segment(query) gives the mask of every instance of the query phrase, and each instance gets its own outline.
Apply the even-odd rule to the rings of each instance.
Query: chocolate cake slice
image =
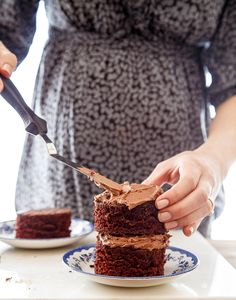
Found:
[[[99,176],[93,171],[87,175],[99,186],[105,189],[105,192],[96,196],[94,200],[94,218],[95,228],[98,233],[96,243],[96,249],[95,272],[102,275],[135,277],[144,276],[158,276],[164,274],[165,252],[168,245],[170,236],[162,223],[157,219],[158,211],[155,205],[155,200],[163,191],[159,186],[153,185],[136,184],[136,183],[113,184],[109,186],[110,179],[106,182],[102,176],[102,185],[99,181]]]
[[[16,225],[16,238],[36,239],[53,238],[69,237],[70,235],[71,214],[71,210],[66,208],[52,208],[48,209],[36,210],[31,210],[20,213],[17,214]]]

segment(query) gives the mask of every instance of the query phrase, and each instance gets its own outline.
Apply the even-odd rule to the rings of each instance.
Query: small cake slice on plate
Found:
[[[16,238],[35,239],[40,239],[57,238],[68,237],[70,236],[71,214],[71,210],[66,208],[48,208],[50,209],[32,210],[17,213],[16,226],[15,225],[16,234]]]

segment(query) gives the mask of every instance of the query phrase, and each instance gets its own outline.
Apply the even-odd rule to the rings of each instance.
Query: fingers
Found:
[[[200,207],[204,206],[208,209],[208,213],[212,210],[212,206],[211,202],[209,202],[208,196],[211,192],[211,187],[206,183],[208,182],[204,180],[200,180],[199,184],[197,189],[194,190],[189,194],[182,198],[181,201],[175,201],[170,205],[166,208],[164,208],[159,211],[158,217],[161,222],[164,222],[171,220],[176,220],[184,217]],[[169,216],[169,220],[167,218],[167,216]]]
[[[179,180],[180,170],[182,164],[182,167],[185,163],[185,161],[178,158],[179,154],[171,158],[166,160],[159,163],[149,176],[149,177],[144,180],[143,183],[146,184],[153,184],[160,185],[164,183],[164,182],[175,183]],[[191,151],[186,151],[181,154],[183,154],[187,157]],[[184,168],[182,168],[182,172],[184,172]]]
[[[189,224],[193,224],[194,223],[200,219],[202,219],[207,216],[209,215],[209,209],[207,206],[203,206],[198,209],[192,212],[190,213],[192,214],[187,215],[182,218],[173,221],[167,222],[165,224],[165,228],[168,230],[178,228],[184,228],[185,226],[189,226]]]
[[[17,65],[17,57],[11,52],[6,48],[2,42],[0,42],[0,73],[7,78],[11,76],[12,73],[15,69]],[[3,87],[3,83],[1,79],[0,80],[0,92],[2,91]]]
[[[198,227],[202,219],[212,213],[214,206],[213,202],[208,198],[211,193],[211,187],[207,180],[203,176],[200,180],[197,188],[192,192],[181,200],[165,208],[160,210],[158,214],[158,218],[160,221],[165,223],[165,228],[168,230],[178,228],[183,228],[183,231],[186,236],[190,236]]]
[[[160,162],[162,163],[159,163],[149,176],[149,177],[144,180],[143,183],[144,184],[153,184],[160,185],[165,182],[170,182],[170,168],[169,164],[165,162]]]
[[[192,168],[191,164],[190,164],[185,167],[180,167],[179,170],[179,179],[177,183],[169,190],[167,191],[157,198],[156,203],[156,205],[158,209],[162,209],[168,206],[170,206],[186,197],[188,195],[196,188],[199,183],[200,178],[201,174],[200,170],[196,168]]]
[[[199,220],[192,224],[187,226],[183,227],[183,233],[188,237],[190,236],[196,231],[200,224],[202,220],[201,218],[200,220]]]
[[[159,220],[164,223],[167,230],[178,228],[182,228],[183,232],[186,236],[190,236],[198,227],[203,218],[211,214],[214,209],[214,203],[208,198],[212,196],[215,197],[219,182],[216,177],[217,173],[217,169],[215,170],[211,161],[211,158],[193,151],[185,151],[159,164],[152,173],[145,181],[145,183],[159,185],[165,182],[175,183],[170,189],[166,191],[157,198],[155,204],[159,211],[158,216]]]

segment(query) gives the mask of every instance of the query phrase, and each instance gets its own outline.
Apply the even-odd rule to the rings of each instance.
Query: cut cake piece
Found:
[[[65,237],[69,237],[70,235],[71,214],[71,210],[66,208],[50,208],[46,209],[36,210],[31,210],[17,213],[16,226],[15,225],[16,234],[16,238],[35,239],[60,238]]]

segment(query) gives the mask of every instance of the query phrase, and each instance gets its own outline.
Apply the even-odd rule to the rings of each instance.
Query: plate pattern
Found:
[[[118,280],[128,279],[126,278],[138,280],[139,279],[143,280],[152,278],[175,277],[191,271],[196,268],[199,262],[198,257],[188,251],[175,247],[169,247],[166,251],[166,260],[164,276],[137,277],[116,277],[120,279]],[[96,275],[93,267],[95,259],[95,244],[90,244],[92,245],[87,245],[71,250],[64,255],[63,260],[65,264],[74,270],[83,274],[83,273],[88,275],[105,277],[109,278],[113,278],[117,276],[108,276],[97,274]]]
[[[185,273],[190,271],[196,267],[198,263],[198,260],[196,256],[189,252],[185,250],[179,248],[173,247],[169,247],[166,252],[166,260],[165,271],[165,275],[169,276],[181,274]]]
[[[67,258],[66,256],[65,260],[66,258],[66,261],[64,260],[71,268],[77,271],[83,272],[90,273],[94,274],[94,268],[91,267],[93,266],[95,259],[95,248],[94,246],[83,249],[80,250],[82,251],[76,251]]]
[[[15,232],[15,227],[13,223],[15,221],[5,221],[7,222],[2,222],[0,225],[0,236],[4,237],[13,238],[14,238]]]

